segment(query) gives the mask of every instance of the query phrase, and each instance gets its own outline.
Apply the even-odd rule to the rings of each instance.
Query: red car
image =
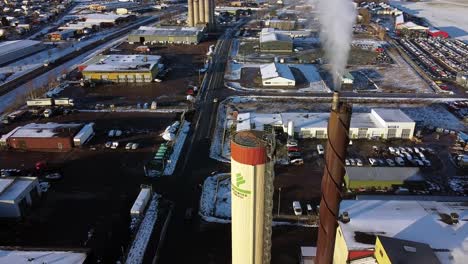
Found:
[[[299,147],[295,146],[291,146],[289,147],[288,148],[288,152],[299,152],[300,151]]]

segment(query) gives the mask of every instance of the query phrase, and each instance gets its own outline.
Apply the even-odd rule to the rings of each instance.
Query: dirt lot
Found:
[[[80,113],[38,121],[83,122],[95,121],[96,135],[85,148],[78,148],[66,153],[0,151],[1,168],[29,169],[38,161],[47,161],[49,169],[58,171],[63,175],[62,179],[52,182],[50,188],[22,221],[1,221],[4,227],[0,231],[1,244],[12,246],[53,247],[87,247],[93,249],[95,257],[105,263],[115,262],[117,256],[121,255],[122,249],[126,249],[130,236],[128,229],[130,222],[129,210],[139,192],[140,184],[153,184],[155,191],[163,193],[165,189],[163,179],[150,180],[144,176],[143,165],[152,157],[154,149],[163,140],[158,134],[177,117],[174,115],[167,115],[120,113]],[[120,141],[125,142],[129,141],[141,143],[142,148],[131,151],[125,150],[121,147],[116,150],[105,149],[101,146],[107,139],[107,130],[116,128],[123,130],[125,134]],[[97,148],[91,151],[90,146]]]
[[[199,81],[204,77],[198,75],[198,69],[203,68],[209,46],[215,43],[214,41],[205,41],[197,45],[171,45],[167,46],[157,45],[149,45],[151,51],[146,54],[158,55],[162,55],[162,62],[166,68],[172,69],[163,79],[161,83],[154,82],[150,83],[103,84],[99,84],[94,87],[86,87],[74,86],[67,89],[59,95],[62,96],[76,98],[75,101],[79,107],[89,107],[95,105],[96,103],[122,105],[126,106],[141,103],[150,102],[156,100],[160,106],[167,105],[172,106],[185,105],[186,91],[188,85],[190,84],[199,86]],[[133,44],[123,43],[111,54],[135,54],[134,49],[140,44]]]

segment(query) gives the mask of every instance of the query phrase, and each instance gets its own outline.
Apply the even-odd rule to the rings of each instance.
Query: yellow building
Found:
[[[93,58],[85,63],[85,65],[79,66],[85,80],[94,81],[123,83],[146,82],[152,82],[158,74],[158,64],[162,56],[152,55],[101,55]]]

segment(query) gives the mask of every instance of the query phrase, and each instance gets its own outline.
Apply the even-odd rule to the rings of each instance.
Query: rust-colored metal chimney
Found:
[[[317,246],[317,253],[315,263],[320,264],[329,264],[333,263],[333,258],[339,208],[341,197],[341,192],[343,180],[345,173],[344,162],[346,155],[346,150],[349,143],[349,139],[348,135],[352,110],[349,104],[340,102],[339,93],[334,91],[331,112],[328,125],[328,140],[325,155],[325,167],[321,185],[322,195],[319,212],[320,221],[319,226]]]

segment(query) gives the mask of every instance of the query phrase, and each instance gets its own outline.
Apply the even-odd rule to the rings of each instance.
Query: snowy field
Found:
[[[86,254],[82,253],[65,251],[36,251],[6,250],[0,250],[0,263],[22,264],[33,263],[43,263],[66,264],[77,264],[84,263],[86,259]]]
[[[159,195],[155,193],[149,205],[146,213],[143,219],[131,246],[125,263],[130,264],[138,264],[143,262],[143,258],[154,227],[156,223],[158,215]]]
[[[448,111],[444,106],[440,105],[430,105],[432,106],[420,107],[414,107],[402,108],[401,110],[407,114],[411,118],[415,121],[420,122],[427,126],[440,127],[445,129],[456,130],[466,130],[467,128],[460,120]]]
[[[449,36],[468,42],[468,0],[428,0],[417,2],[408,2],[400,0],[389,0],[390,4],[410,14],[425,18],[434,26],[449,33]]]
[[[231,216],[230,207],[231,202],[230,191],[230,173],[222,173],[224,174],[219,174],[209,177],[205,180],[203,185],[203,189],[200,200],[200,209],[199,213],[202,218],[207,221],[212,222],[217,222],[224,223],[228,222]]]
[[[164,170],[164,175],[172,175],[175,169],[181,152],[190,129],[190,122],[185,121],[183,125],[180,129],[178,136],[175,140],[175,145],[174,143],[173,151],[170,157],[167,162],[167,164]]]

